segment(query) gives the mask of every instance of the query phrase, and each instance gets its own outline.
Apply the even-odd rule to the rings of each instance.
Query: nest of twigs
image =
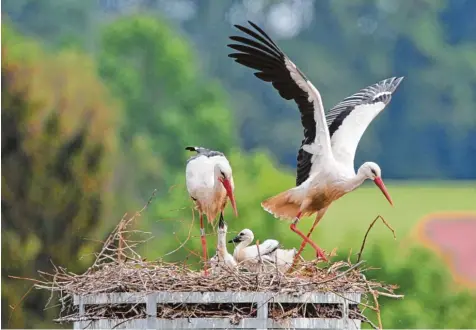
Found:
[[[223,269],[220,273],[205,275],[203,271],[191,270],[188,265],[181,263],[149,262],[134,261],[130,260],[126,262],[111,262],[100,267],[80,275],[70,273],[59,267],[56,273],[52,274],[43,273],[43,277],[49,276],[50,290],[76,295],[121,292],[135,292],[144,293],[156,291],[183,292],[266,292],[286,293],[298,295],[307,292],[365,293],[369,291],[368,286],[391,293],[393,288],[377,282],[367,281],[362,275],[360,266],[364,263],[352,265],[347,262],[341,261],[333,263],[327,268],[318,268],[315,262],[301,262],[297,270],[289,274],[276,271],[249,272],[240,270],[229,270]]]
[[[381,329],[380,312],[377,297],[381,295],[396,298],[403,297],[393,294],[394,286],[367,280],[364,274],[364,260],[353,264],[349,260],[332,263],[324,267],[314,261],[303,261],[291,272],[283,273],[277,270],[269,269],[256,272],[244,271],[240,268],[232,270],[226,269],[205,276],[203,270],[194,270],[184,263],[169,263],[162,261],[145,261],[135,250],[136,246],[145,241],[136,239],[137,231],[127,230],[135,218],[142,213],[150,202],[144,208],[128,219],[124,217],[106,241],[94,264],[84,274],[74,274],[61,267],[56,267],[53,273],[40,272],[43,281],[36,281],[36,288],[49,290],[52,294],[57,293],[62,307],[58,322],[69,322],[81,320],[116,319],[126,320],[145,317],[145,304],[137,304],[133,306],[113,305],[87,306],[85,313],[80,317],[77,307],[72,304],[73,297],[78,295],[133,292],[146,294],[155,291],[178,292],[251,292],[282,293],[298,295],[308,292],[359,293],[363,294],[362,304],[351,306],[350,318],[359,319],[374,325],[362,314],[362,310],[369,308],[377,313]],[[158,318],[227,317],[233,322],[237,322],[244,317],[253,317],[256,313],[256,308],[247,304],[179,304],[159,304],[157,314]],[[312,308],[300,306],[282,306],[270,309],[268,316],[276,320],[284,320],[291,317],[337,317],[343,312],[334,306],[314,304]]]

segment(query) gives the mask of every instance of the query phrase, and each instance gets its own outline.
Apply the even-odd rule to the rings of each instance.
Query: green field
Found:
[[[388,181],[386,185],[392,197],[395,206],[391,207],[377,187],[370,183],[343,197],[332,205],[312,236],[315,241],[328,251],[336,247],[344,254],[348,248],[358,249],[370,222],[380,213],[396,230],[397,240],[393,240],[391,232],[380,222],[375,225],[368,238],[368,243],[377,242],[391,249],[396,249],[407,243],[412,239],[409,235],[423,217],[433,212],[463,212],[476,211],[476,182],[453,182],[443,183],[419,182],[405,183]],[[282,222],[283,228],[281,240],[287,245],[296,246],[296,241],[291,234],[286,234],[287,226]],[[301,221],[300,226],[303,230],[309,228],[314,219],[306,218]],[[311,248],[306,248],[306,257],[312,257]],[[269,221],[273,221],[271,217]]]

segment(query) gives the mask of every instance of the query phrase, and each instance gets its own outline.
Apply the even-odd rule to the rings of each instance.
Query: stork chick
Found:
[[[219,272],[222,268],[223,269],[231,270],[237,267],[237,263],[233,256],[228,252],[226,244],[227,226],[226,222],[224,221],[223,214],[220,214],[220,217],[218,227],[217,248],[215,256],[210,259],[211,268],[213,273]]]
[[[282,272],[286,272],[291,266],[297,251],[296,249],[280,249],[278,240],[268,239],[258,246],[254,245],[249,246],[254,239],[254,233],[249,229],[243,229],[236,237],[229,241],[229,243],[238,243],[234,251],[233,256],[238,263],[242,263],[245,267],[251,271],[255,271],[259,270],[260,264],[260,257],[264,264],[264,268],[268,270],[277,268]]]

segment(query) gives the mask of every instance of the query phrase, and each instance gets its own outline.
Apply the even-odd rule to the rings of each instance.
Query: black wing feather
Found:
[[[272,56],[279,60],[280,54],[257,42],[240,36],[231,36],[230,39],[234,41],[240,42],[246,45],[253,47],[262,51]],[[237,45],[240,46],[242,45]]]
[[[315,140],[316,132],[316,123],[314,119],[314,108],[312,103],[308,101],[308,95],[295,83],[286,67],[285,61],[287,57],[276,44],[262,29],[252,22],[248,21],[249,23],[257,32],[251,30],[245,27],[236,24],[235,27],[255,40],[239,36],[232,36],[229,38],[239,44],[230,44],[227,46],[239,52],[227,55],[238,63],[258,71],[254,73],[256,77],[266,82],[271,82],[274,88],[279,92],[280,96],[288,100],[294,100],[298,106],[301,113],[301,122],[304,129],[304,138],[300,146],[311,143]],[[297,170],[296,185],[299,185],[308,178],[311,167],[311,161],[312,155],[308,153],[300,148],[297,159]],[[308,80],[298,68],[297,70],[305,80]]]

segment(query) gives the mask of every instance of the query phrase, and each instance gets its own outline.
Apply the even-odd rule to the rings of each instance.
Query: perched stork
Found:
[[[233,209],[236,216],[238,216],[234,195],[234,183],[232,173],[232,169],[226,157],[220,152],[211,150],[201,147],[187,147],[184,149],[198,153],[187,160],[186,173],[186,184],[188,192],[196,207],[199,213],[200,221],[200,230],[202,249],[205,266],[207,262],[207,252],[205,232],[203,220],[203,215],[205,214],[209,223],[213,223],[218,213],[222,214],[227,202],[227,197],[229,198]]]
[[[220,216],[218,227],[217,244],[217,248],[215,256],[210,259],[211,269],[212,267],[212,272],[217,273],[223,269],[231,270],[237,267],[237,263],[233,256],[228,252],[226,244],[227,226],[224,220],[222,212]]]
[[[234,26],[252,38],[233,36],[229,38],[238,43],[227,45],[238,52],[228,55],[238,63],[256,70],[255,76],[266,82],[270,82],[284,99],[297,102],[301,115],[301,122],[304,129],[304,138],[298,153],[296,186],[262,202],[262,207],[277,218],[284,219],[293,219],[290,229],[303,238],[303,242],[297,256],[299,256],[306,243],[311,244],[316,251],[318,256],[327,261],[323,251],[308,238],[332,202],[358,187],[367,179],[373,180],[383,193],[389,202],[393,205],[391,198],[382,180],[380,167],[376,163],[366,162],[355,173],[354,166],[354,158],[357,146],[368,125],[385,107],[390,101],[393,93],[404,77],[387,79],[367,87],[348,97],[334,107],[325,115],[320,93],[306,77],[262,29],[253,23],[249,22],[255,31],[239,25]],[[307,216],[317,213],[316,219],[307,236],[295,227],[302,216]]]
[[[236,237],[229,241],[229,243],[238,243],[233,254],[234,259],[239,263],[243,263],[245,267],[252,271],[258,270],[260,256],[267,269],[275,267],[284,272],[290,268],[296,255],[297,251],[296,249],[280,249],[278,240],[268,239],[258,246],[254,245],[249,246],[254,239],[254,233],[249,229],[243,229]]]

